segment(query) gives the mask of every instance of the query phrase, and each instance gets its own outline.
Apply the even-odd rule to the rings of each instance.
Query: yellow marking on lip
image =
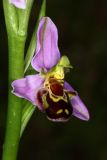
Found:
[[[69,110],[67,109],[65,109],[65,112],[68,116],[69,114]]]
[[[64,110],[60,109],[55,113],[58,114],[59,114],[63,112],[63,111]]]
[[[44,95],[43,94],[42,99],[44,105],[44,109],[45,109],[49,108],[49,104],[48,104],[46,99],[46,95]]]

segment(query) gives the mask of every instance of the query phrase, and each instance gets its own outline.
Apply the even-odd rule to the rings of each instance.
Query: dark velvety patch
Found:
[[[69,101],[69,100],[68,98],[68,102],[66,102],[63,100],[59,100],[58,102],[54,102],[49,96],[49,94],[47,94],[46,97],[47,102],[49,105],[49,106],[46,110],[47,115],[49,118],[55,120],[60,119],[64,120],[62,119],[66,120],[69,119],[70,115],[71,117],[72,111],[73,110],[71,105]]]
[[[54,78],[50,78],[49,82],[50,84],[50,88],[53,94],[59,96],[63,96],[63,87],[62,83],[57,80]]]

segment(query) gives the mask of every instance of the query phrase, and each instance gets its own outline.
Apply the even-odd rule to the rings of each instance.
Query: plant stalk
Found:
[[[7,122],[6,128],[5,141],[3,147],[3,155],[2,160],[16,160],[17,156],[18,149],[20,137],[21,122],[22,110],[22,104],[21,102],[22,100],[11,93],[12,87],[11,89],[11,84],[13,80],[18,79],[23,77],[24,69],[24,51],[25,41],[26,37],[25,36],[21,36],[15,35],[17,36],[8,35],[8,41],[9,55],[8,60],[9,58],[8,69],[8,91],[9,89],[8,96],[8,105]]]

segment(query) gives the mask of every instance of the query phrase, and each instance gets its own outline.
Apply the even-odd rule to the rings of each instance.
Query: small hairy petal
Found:
[[[60,58],[60,53],[58,47],[58,34],[57,29],[55,25],[49,17],[43,17],[40,22],[38,27],[37,34],[37,42],[36,51],[32,61],[32,67],[36,70],[40,72],[42,68],[43,69],[48,70],[55,65],[56,65]]]
[[[73,112],[72,115],[77,116],[75,117],[79,118],[83,120],[87,120],[85,121],[89,120],[89,114],[87,109],[85,105],[82,101],[78,95],[77,95],[73,97],[72,97],[70,101],[73,108]],[[66,81],[64,85],[65,89],[66,89],[70,91],[74,91],[74,90]]]
[[[8,1],[16,7],[22,9],[26,9],[26,0],[10,0]]]
[[[33,75],[27,76],[25,78],[13,81],[12,83],[12,87],[13,87],[12,93],[19,97],[24,98],[32,102],[33,104],[38,106],[39,108],[38,103],[38,101],[36,99],[38,90],[43,86],[44,79],[40,77],[40,76],[38,73],[37,75]],[[41,108],[40,108],[41,110],[43,109]]]

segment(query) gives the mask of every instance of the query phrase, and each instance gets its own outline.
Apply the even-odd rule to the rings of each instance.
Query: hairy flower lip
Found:
[[[72,109],[73,110],[71,106],[70,101],[67,101],[67,102],[62,99],[61,99],[57,102],[56,102],[52,99],[51,98],[49,94],[49,92],[46,96],[46,101],[48,105],[48,107],[46,109],[47,116],[51,119],[56,120],[65,120],[69,119],[72,113]],[[44,104],[45,106],[45,103]]]

